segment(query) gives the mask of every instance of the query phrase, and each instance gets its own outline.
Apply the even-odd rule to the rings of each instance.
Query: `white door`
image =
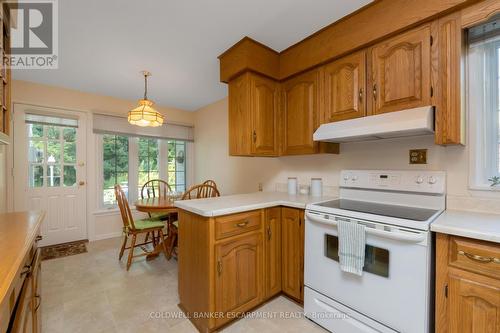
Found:
[[[46,212],[41,231],[43,238],[41,246],[63,243],[87,238],[86,217],[86,117],[85,113],[20,104],[14,104],[14,139],[13,143],[14,159],[14,207],[15,211],[34,210],[42,210]]]

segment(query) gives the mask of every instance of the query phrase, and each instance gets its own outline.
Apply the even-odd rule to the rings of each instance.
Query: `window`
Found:
[[[496,20],[470,29],[469,34],[468,68],[469,88],[468,94],[469,108],[471,152],[471,187],[490,187],[490,178],[500,176],[500,55],[500,17]]]
[[[185,159],[186,145],[185,141],[156,139],[143,137],[130,137],[105,134],[101,135],[103,156],[102,165],[103,178],[102,193],[102,207],[111,207],[116,205],[114,190],[114,184],[120,184],[124,190],[131,203],[141,196],[141,190],[143,185],[150,180],[157,179],[166,179],[173,191],[185,192],[186,186],[186,163]]]
[[[103,161],[102,167],[103,171],[103,204],[106,206],[115,204],[116,200],[114,192],[114,188],[115,184],[120,184],[128,197],[128,183],[129,161],[129,142],[128,137],[113,135],[103,135],[102,141]]]
[[[160,178],[158,162],[159,156],[159,140],[155,139],[139,138],[138,141],[138,158],[139,162],[138,167],[138,193],[140,194],[143,185],[148,181]]]
[[[69,187],[76,186],[76,128],[70,127],[51,125],[31,122],[26,124],[29,138],[28,144],[29,178],[29,186],[32,188],[49,187]]]

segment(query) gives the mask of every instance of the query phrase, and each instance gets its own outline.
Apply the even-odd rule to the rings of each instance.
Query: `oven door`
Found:
[[[363,275],[359,276],[341,271],[338,259],[338,236],[336,224],[337,219],[349,220],[348,218],[331,216],[308,211],[306,215],[305,248],[305,285],[311,289],[330,298],[336,302],[359,313],[361,318],[365,316],[394,330],[402,332],[428,332],[428,323],[430,291],[430,265],[431,261],[430,232],[413,230],[360,220],[351,221],[355,223],[363,223],[366,227],[365,265]]]

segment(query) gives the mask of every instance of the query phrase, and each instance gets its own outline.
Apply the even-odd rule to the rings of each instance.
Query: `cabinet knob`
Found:
[[[268,240],[271,240],[272,236],[272,233],[271,228],[269,225],[267,228],[267,232]]]
[[[254,129],[253,134],[253,142],[256,143],[257,137],[256,131]]]
[[[248,220],[235,224],[235,226],[242,228],[249,224],[249,221]]]
[[[373,86],[373,96],[376,101],[377,98],[377,86],[375,83]]]
[[[221,275],[222,271],[222,263],[220,259],[219,259],[217,263],[217,271],[219,276]]]
[[[359,91],[359,101],[362,102],[363,98],[363,88],[360,88]]]

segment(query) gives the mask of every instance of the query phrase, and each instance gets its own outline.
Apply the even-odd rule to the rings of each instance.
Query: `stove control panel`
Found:
[[[428,193],[444,194],[446,191],[446,176],[445,172],[439,171],[402,171],[370,170],[342,170],[340,177],[340,187],[354,188],[377,189],[393,191],[421,192]]]

